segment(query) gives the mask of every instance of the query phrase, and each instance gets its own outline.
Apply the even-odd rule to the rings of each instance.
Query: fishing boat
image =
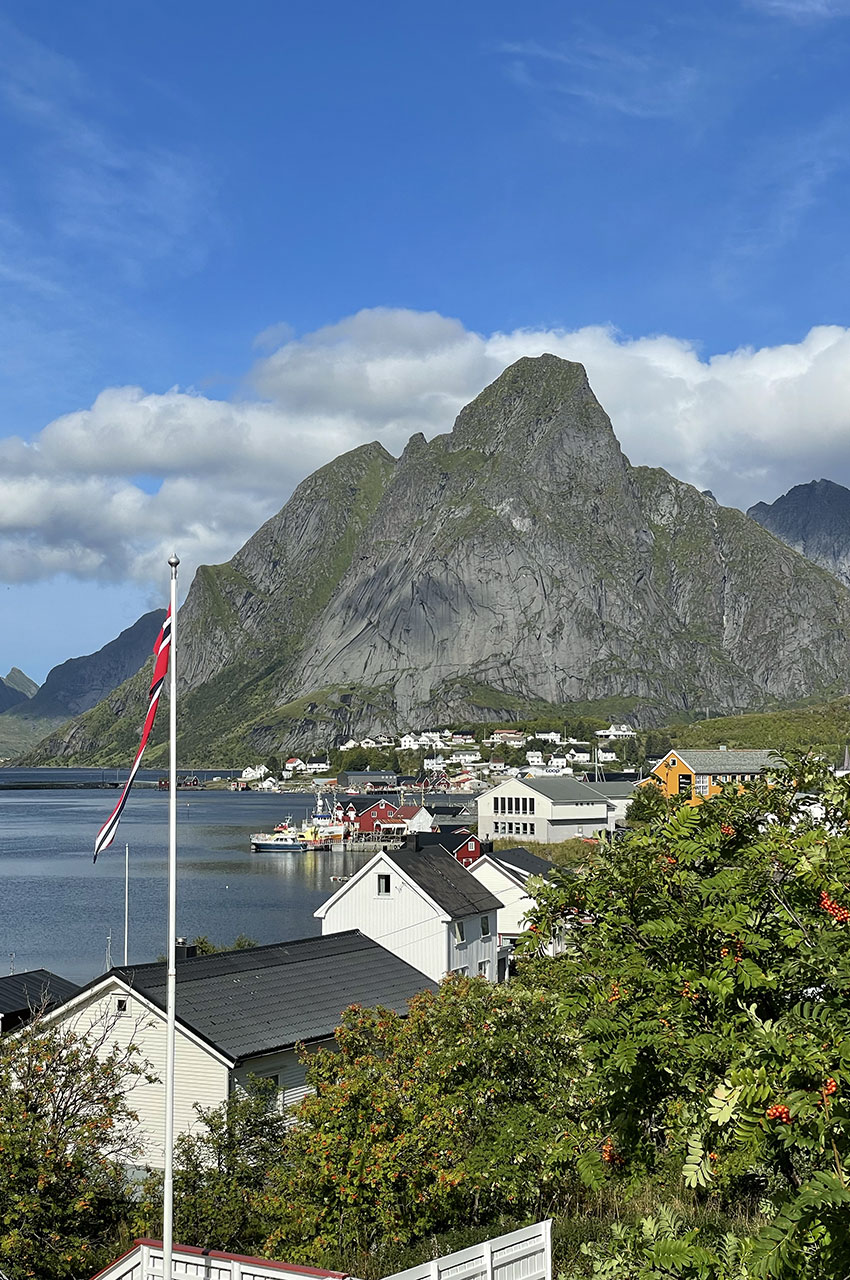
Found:
[[[255,833],[250,835],[250,844],[252,852],[303,852],[309,847],[308,842],[290,830],[276,831],[269,833]]]

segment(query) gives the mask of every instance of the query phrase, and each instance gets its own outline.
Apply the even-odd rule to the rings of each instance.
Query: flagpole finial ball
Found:
[[[169,558],[168,563],[171,568],[174,569],[178,567],[180,562],[179,557],[173,552]]]

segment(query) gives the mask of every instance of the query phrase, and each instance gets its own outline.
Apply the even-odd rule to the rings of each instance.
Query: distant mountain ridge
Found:
[[[833,573],[846,585],[850,586],[850,489],[829,480],[821,479],[795,486],[771,504],[761,502],[748,509],[749,516],[812,561]]]
[[[429,441],[415,434],[397,461],[377,442],[353,450],[312,474],[228,564],[199,569],[179,617],[180,753],[183,763],[226,764],[378,731],[450,721],[508,719],[532,712],[610,699],[639,724],[663,723],[700,705],[731,712],[849,691],[850,591],[787,547],[752,520],[658,469],[630,466],[580,364],[548,355],[518,360],[461,412],[452,431]],[[68,728],[41,745],[33,761],[120,763],[132,751],[145,704],[146,676],[141,673]],[[162,716],[149,759],[163,756],[165,727]]]
[[[39,687],[38,684],[17,667],[12,667],[3,680],[6,686],[11,688],[21,693],[28,698],[32,697],[37,691]]]
[[[136,672],[148,658],[165,614],[165,610],[156,610],[146,614],[95,653],[70,659],[51,670],[42,686],[38,687],[16,668],[10,674],[17,673],[16,699],[7,705],[0,715],[0,756],[19,754],[35,744],[52,729],[89,710]],[[35,688],[31,696],[19,690],[24,681]]]

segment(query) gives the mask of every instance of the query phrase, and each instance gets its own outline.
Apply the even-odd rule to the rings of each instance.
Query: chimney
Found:
[[[175,960],[177,961],[194,957],[197,955],[197,946],[187,943],[186,937],[178,937],[175,941]]]

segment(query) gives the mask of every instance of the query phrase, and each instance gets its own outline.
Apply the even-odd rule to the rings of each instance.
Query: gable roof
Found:
[[[637,777],[633,780],[623,781],[595,781],[587,780],[586,785],[607,798],[613,799],[630,797],[637,783]]]
[[[373,794],[369,796],[353,796],[348,798],[348,802],[343,804],[344,810],[350,807],[354,808],[356,814],[359,816],[368,810],[380,806],[383,801],[385,805],[393,807],[394,811],[397,807],[397,800],[385,795]]]
[[[425,975],[356,930],[177,961],[177,1020],[234,1062],[294,1046],[297,1042],[328,1038],[339,1024],[342,1011],[351,1004],[380,1005],[406,1014],[408,1000],[420,991],[437,988]],[[114,969],[88,986],[117,977],[164,1011],[166,1004],[166,965],[161,963]]]
[[[567,776],[547,778],[538,776],[521,780],[524,785],[543,795],[555,803],[575,803],[602,802],[605,798],[589,784],[583,783],[572,777]]]
[[[448,852],[437,846],[431,845],[418,850],[403,848],[384,855],[415,883],[447,914],[454,919],[473,914],[497,910],[503,904]]]
[[[547,876],[554,867],[554,863],[533,853],[525,848],[519,847],[511,849],[488,852],[485,856],[500,866],[509,874],[520,877],[523,883],[529,876]]]
[[[690,750],[680,751],[675,748],[664,756],[655,767],[654,772],[670,755],[674,755],[688,765],[694,773],[707,774],[740,773],[760,772],[767,769],[780,767],[776,750],[758,749],[722,750]]]
[[[75,995],[80,990],[80,986],[44,969],[21,972],[0,978],[0,1017],[15,1013],[28,1013],[32,1010],[38,1010],[43,1006],[51,1008]]]

